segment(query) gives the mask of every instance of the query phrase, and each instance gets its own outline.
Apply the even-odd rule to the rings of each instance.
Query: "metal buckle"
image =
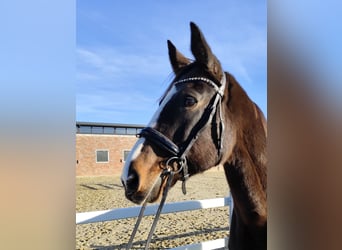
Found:
[[[184,158],[182,158],[176,156],[169,158],[166,162],[166,169],[174,174],[178,174],[179,173],[183,170],[184,164],[186,164],[186,159]],[[176,171],[173,165],[173,164],[175,161],[179,167]]]

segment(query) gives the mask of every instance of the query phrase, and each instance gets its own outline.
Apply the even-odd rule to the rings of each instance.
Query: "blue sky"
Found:
[[[172,1],[117,1],[105,0],[99,1],[83,0],[77,1],[76,12],[76,68],[77,72],[76,91],[76,121],[147,124],[157,108],[158,100],[172,79],[172,72],[168,58],[166,40],[170,39],[185,56],[193,58],[190,51],[190,31],[189,22],[193,21],[200,27],[212,49],[221,62],[225,70],[233,74],[251,97],[260,107],[267,116],[267,85],[266,70],[267,58],[266,1],[234,1],[218,0],[214,1],[200,0],[182,1],[178,0]]]

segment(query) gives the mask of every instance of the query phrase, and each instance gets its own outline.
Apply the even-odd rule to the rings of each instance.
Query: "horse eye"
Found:
[[[194,97],[190,96],[186,96],[184,102],[184,106],[186,107],[190,107],[196,104],[197,102],[197,101]]]

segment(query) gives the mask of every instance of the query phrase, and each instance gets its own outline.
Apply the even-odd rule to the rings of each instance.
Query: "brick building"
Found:
[[[110,175],[120,174],[126,158],[130,150],[136,141],[137,140],[136,135],[144,126],[140,125],[124,124],[98,123],[76,122],[76,176]]]

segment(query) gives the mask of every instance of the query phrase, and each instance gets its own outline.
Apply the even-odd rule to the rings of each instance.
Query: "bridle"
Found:
[[[215,93],[202,115],[191,131],[187,139],[179,146],[167,137],[152,127],[145,127],[138,135],[138,137],[143,137],[163,151],[171,158],[178,162],[181,168],[183,186],[182,190],[184,194],[186,194],[185,183],[189,176],[188,171],[187,164],[183,164],[186,160],[186,156],[201,132],[212,119],[215,113],[219,116],[219,123],[217,127],[217,132],[216,145],[219,158],[221,158],[222,150],[222,139],[224,127],[222,116],[221,100],[222,100],[226,83],[226,78],[224,73],[219,86],[213,81],[207,78],[201,77],[192,77],[176,81],[172,84],[176,85],[188,82],[201,81],[206,83],[214,89]],[[167,163],[165,167],[169,167]]]
[[[177,145],[170,139],[152,127],[146,127],[136,136],[142,137],[163,151],[169,157],[166,162],[160,177],[166,180],[166,185],[163,191],[162,198],[148,236],[146,243],[145,249],[148,249],[148,247],[167,196],[168,191],[170,187],[175,174],[181,174],[182,188],[183,194],[186,194],[186,181],[189,177],[187,161],[187,155],[201,132],[212,120],[216,126],[216,132],[217,138],[214,138],[215,143],[218,153],[218,161],[220,161],[222,154],[222,149],[224,125],[222,115],[222,109],[221,104],[226,84],[226,79],[224,72],[219,86],[213,81],[207,78],[201,77],[191,77],[179,80],[172,83],[174,85],[190,82],[196,82],[200,81],[206,83],[215,90],[215,93],[209,102],[201,117],[189,133],[188,137],[181,145]],[[132,246],[134,238],[142,218],[147,203],[147,199],[145,199],[139,214],[138,218],[126,249],[130,249]],[[213,120],[215,114],[216,118]],[[176,162],[177,167],[174,166]],[[217,118],[219,123],[217,124]]]

